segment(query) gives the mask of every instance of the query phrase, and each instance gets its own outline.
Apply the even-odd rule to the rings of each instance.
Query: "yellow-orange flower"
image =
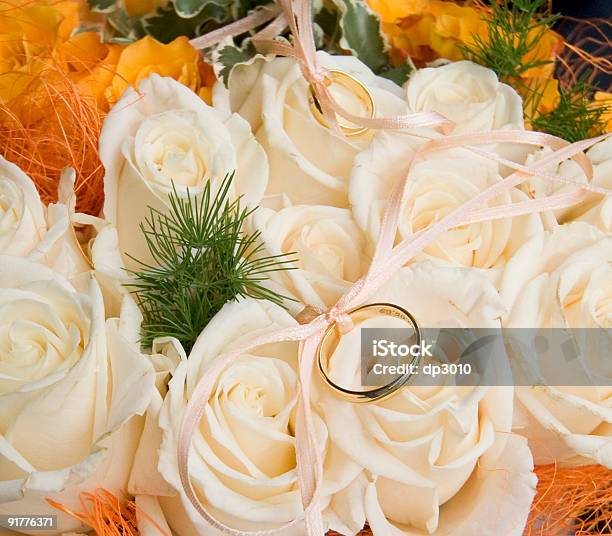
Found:
[[[54,49],[69,38],[71,31],[78,23],[78,4],[72,1],[54,2],[36,2],[21,0],[0,0],[0,59],[0,101],[8,101],[27,90],[48,65],[48,60]]]
[[[604,111],[601,117],[601,121],[604,126],[604,131],[608,133],[612,132],[612,93],[604,92],[596,92],[594,98],[594,105],[598,107],[603,107]]]
[[[461,60],[463,56],[458,45],[472,43],[475,36],[486,37],[486,22],[482,20],[482,12],[474,7],[461,6],[454,3],[440,0],[411,0],[407,2],[395,0],[369,0],[370,6],[380,15],[383,22],[383,30],[392,44],[392,57],[400,61],[408,56],[419,65],[438,58],[446,58],[452,60]]]
[[[438,0],[368,0],[371,7],[381,17],[383,31],[387,36],[392,46],[391,57],[396,62],[404,61],[408,55],[418,66],[442,57],[454,61],[465,59],[459,45],[472,45],[477,37],[485,43],[488,35],[487,12],[481,8],[473,6],[462,6],[452,1]],[[554,60],[562,49],[564,42],[563,37],[553,31],[547,31],[536,48],[524,57],[523,61]],[[554,69],[553,63],[531,68],[522,75],[524,79],[552,78]],[[529,38],[534,38],[539,29],[534,28]]]
[[[531,62],[545,61],[550,62],[543,65],[529,69],[520,75],[525,79],[534,78],[552,78],[555,70],[554,62],[560,53],[564,45],[564,40],[562,36],[553,30],[547,30],[539,40],[538,45],[522,58],[524,63]],[[537,39],[536,34],[540,29],[533,28],[529,34],[528,39]]]
[[[442,57],[454,60],[464,59],[457,46],[459,43],[469,45],[473,43],[476,36],[485,39],[487,31],[487,25],[483,18],[483,12],[472,7],[463,7],[451,2],[432,0],[429,7],[429,12],[433,17],[435,22],[431,48]]]
[[[129,16],[133,17],[142,16],[153,12],[163,3],[159,0],[124,0],[123,3],[126,11]]]
[[[182,36],[167,44],[163,44],[148,36],[127,46],[120,54],[112,81],[106,92],[106,98],[110,104],[116,102],[129,85],[137,85],[139,81],[154,73],[164,76],[171,77],[197,92],[200,88],[199,53],[189,43],[188,39]]]
[[[431,0],[368,0],[370,6],[374,11],[378,13],[382,21],[386,23],[393,23],[397,22],[401,19],[411,16],[425,14]]]
[[[54,201],[58,183],[63,167],[72,166],[77,170],[77,209],[98,215],[102,199],[102,170],[97,149],[101,121],[110,107],[127,87],[154,72],[175,78],[195,91],[209,103],[215,78],[211,67],[205,64],[184,37],[167,45],[161,44],[148,37],[128,46],[103,43],[99,34],[94,32],[77,32],[80,23],[78,2],[68,0],[0,0],[0,141],[0,152],[28,172],[35,182],[45,202]]]
[[[85,32],[76,34],[57,48],[56,57],[61,64],[64,70],[76,84],[81,93],[85,96],[92,97],[102,110],[106,110],[108,106],[106,102],[105,91],[112,82],[117,63],[124,46],[116,44],[105,44],[101,42],[99,34],[92,32]]]

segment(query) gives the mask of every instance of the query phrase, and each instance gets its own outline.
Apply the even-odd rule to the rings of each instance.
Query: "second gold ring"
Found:
[[[356,390],[343,387],[334,382],[328,374],[329,361],[337,346],[341,336],[340,329],[337,323],[333,323],[325,331],[317,350],[317,356],[319,371],[324,381],[336,395],[355,403],[363,403],[379,401],[389,397],[411,380],[413,374],[405,374],[398,376],[387,384],[367,390]],[[354,325],[376,316],[388,316],[400,319],[407,323],[414,330],[414,344],[420,345],[422,336],[420,328],[414,316],[402,307],[388,303],[374,303],[359,307],[347,313]],[[417,365],[420,360],[420,356],[414,356],[412,363]]]

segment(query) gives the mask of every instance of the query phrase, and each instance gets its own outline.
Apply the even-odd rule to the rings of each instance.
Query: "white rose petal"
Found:
[[[360,515],[351,511],[346,501],[354,501],[353,509],[361,508],[375,535],[394,535],[449,534],[470,536],[474,534],[521,534],[535,491],[535,478],[529,452],[524,443],[508,436],[512,420],[513,394],[511,387],[464,387],[448,385],[406,387],[385,401],[362,405],[345,402],[331,396],[322,395],[321,403],[332,442],[348,457],[363,467],[371,478],[365,485],[363,504],[350,497],[334,497],[334,510],[340,519],[348,513],[348,520]],[[485,276],[472,269],[446,268],[421,263],[404,269],[373,297],[374,301],[389,301],[409,309],[423,326],[497,327],[503,307],[497,291]],[[330,368],[337,359],[343,368],[359,370],[361,357],[359,329],[345,334],[331,358]]]
[[[361,137],[341,138],[319,123],[312,114],[309,106],[308,85],[295,61],[285,58],[276,58],[270,61],[260,60],[244,66],[237,66],[232,72],[229,83],[229,102],[232,110],[238,112],[248,120],[267,154],[270,162],[270,180],[267,191],[268,196],[285,195],[294,204],[325,204],[340,207],[348,207],[347,191],[349,174],[356,154],[368,144],[373,132],[369,132]],[[371,93],[379,116],[397,115],[406,111],[406,105],[401,96],[401,90],[390,81],[376,76],[356,58],[351,56],[332,56],[320,51],[317,56],[323,67],[344,71],[360,80]],[[340,104],[359,115],[366,113],[355,101],[355,96],[335,86],[331,88]],[[224,97],[219,89],[217,98],[222,101]]]
[[[481,132],[505,128],[523,129],[523,119],[522,100],[515,90],[506,84],[500,83],[494,71],[487,68],[468,61],[451,62],[443,66],[419,69],[410,78],[406,84],[406,96],[409,107],[413,112],[436,111],[456,123],[454,134]]]
[[[612,280],[612,269],[609,264],[612,259],[612,238],[607,237],[588,223],[574,222],[536,236],[524,244],[508,262],[501,277],[500,292],[508,311],[502,323],[507,327],[610,327],[612,323],[612,312],[607,305],[612,298],[612,288],[608,285]]]
[[[287,342],[267,345],[243,355],[223,371],[208,403],[194,439],[190,465],[192,483],[213,515],[231,526],[245,530],[261,529],[286,523],[298,516],[302,509],[300,493],[297,484],[294,429],[294,414],[297,401],[297,342]],[[159,416],[159,424],[163,437],[159,452],[159,472],[181,497],[182,508],[169,498],[161,501],[166,518],[173,529],[187,524],[189,532],[207,533],[211,530],[195,511],[186,498],[179,478],[176,458],[178,433],[184,414],[186,403],[204,371],[220,354],[247,339],[270,330],[296,325],[296,321],[281,308],[269,303],[247,299],[227,304],[208,324],[193,347],[188,360],[182,361],[175,370]],[[319,451],[327,454],[325,464],[328,476],[320,498],[323,509],[329,501],[330,494],[347,486],[361,470],[357,465],[344,457],[337,457],[327,447],[327,430],[315,413],[314,419]],[[292,534],[301,534],[304,526],[298,526]]]
[[[575,220],[588,221],[608,232],[610,223],[609,209],[605,209],[606,203],[610,198],[594,193],[588,193],[585,200],[573,206],[554,211],[552,221],[549,225],[551,227],[558,222],[564,223]],[[603,188],[612,189],[612,137],[608,137],[585,152],[593,167],[593,176],[591,184]],[[540,198],[554,194],[561,194],[576,191],[576,187],[559,181],[552,181],[539,177],[531,177],[519,186],[532,198]],[[566,160],[557,166],[555,173],[566,179],[583,184],[587,182],[583,169],[573,160]],[[528,157],[526,163],[531,164],[552,153],[550,147],[537,151]],[[551,221],[550,214],[546,220]]]
[[[589,209],[576,219],[576,221],[582,221],[590,224],[596,227],[601,231],[608,235],[612,235],[612,197],[606,197],[596,205]]]
[[[87,292],[79,293],[62,277],[42,265],[15,257],[2,256],[0,260],[0,514],[58,514],[57,534],[81,528],[79,521],[52,508],[44,499],[49,498],[76,510],[80,509],[79,494],[102,486],[119,495],[124,492],[142,423],[133,417],[144,413],[152,392],[154,377],[152,368],[133,341],[139,336],[129,333],[138,322],[139,312],[129,297],[125,302],[120,319],[105,320],[101,293],[95,280],[90,280]]]
[[[500,179],[497,163],[462,149],[437,153],[415,164],[410,172],[404,193],[399,223],[399,236],[404,239],[436,222]],[[372,241],[377,240],[386,202],[394,185],[405,177],[411,158],[420,142],[412,136],[381,134],[373,142],[370,148],[359,155],[351,177],[350,198],[355,219]],[[417,259],[429,257],[444,263],[488,269],[501,267],[526,239],[544,230],[540,215],[529,215],[516,218],[504,218],[458,227],[450,230],[424,249]],[[513,189],[490,201],[489,206],[525,201],[528,197],[518,189]]]
[[[301,302],[318,308],[322,310],[332,306],[348,288],[364,274],[368,261],[366,242],[365,237],[354,221],[349,210],[325,206],[307,206],[300,205],[285,208],[277,212],[262,207],[254,214],[253,227],[260,232],[266,255],[277,255],[295,253],[296,262],[292,266],[298,269],[272,273],[273,280],[278,282],[288,294]]]
[[[575,222],[560,226],[528,241],[507,264],[501,280],[501,293],[509,312],[503,319],[504,326],[515,328],[609,328],[612,324],[612,239],[587,223]],[[585,340],[577,340],[579,355],[571,363],[563,362],[559,366],[566,367],[565,377],[575,378],[576,386],[555,386],[517,387],[517,397],[522,405],[524,420],[516,420],[516,428],[529,438],[536,463],[550,463],[554,461],[576,464],[596,462],[612,468],[612,412],[610,405],[612,390],[609,386],[612,373],[607,357],[590,345],[588,336]],[[600,383],[598,387],[597,377],[605,379]]]
[[[25,256],[32,250],[42,237],[46,229],[46,224],[43,206],[36,188],[29,177],[18,167],[0,156],[0,253],[10,255]]]
[[[209,107],[193,92],[175,80],[153,74],[139,83],[139,93],[129,88],[109,113],[104,123],[100,139],[100,155],[105,168],[105,194],[104,215],[117,229],[121,254],[127,253],[141,261],[150,261],[151,257],[139,226],[149,215],[149,206],[163,213],[168,213],[168,195],[175,188],[179,196],[185,197],[188,189],[193,196],[201,193],[208,180],[213,182],[213,192],[225,175],[235,171],[236,175],[232,186],[232,196],[243,195],[244,202],[249,205],[258,203],[266,189],[268,170],[266,155],[252,135],[248,124],[240,116]],[[135,268],[135,263],[124,255],[125,266]]]

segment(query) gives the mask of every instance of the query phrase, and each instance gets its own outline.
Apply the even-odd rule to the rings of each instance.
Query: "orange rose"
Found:
[[[377,12],[383,21],[382,28],[392,46],[391,55],[395,62],[404,61],[408,55],[419,65],[440,58],[444,58],[454,61],[465,59],[459,45],[472,45],[477,36],[485,43],[488,36],[488,24],[483,16],[487,13],[479,8],[459,5],[455,2],[440,0],[368,0],[372,9]],[[523,61],[554,60],[561,50],[565,40],[554,31],[547,31],[538,46],[523,58]],[[554,67],[551,63],[524,72],[524,78],[552,78]],[[539,30],[534,28],[531,37]],[[547,88],[549,92],[553,89]]]
[[[422,64],[441,57],[453,60],[461,60],[463,56],[458,46],[460,43],[471,44],[476,34],[486,38],[486,22],[482,20],[482,12],[472,7],[464,7],[451,2],[436,0],[421,1],[415,0],[405,2],[390,0],[369,0],[371,7],[380,15],[383,22],[383,31],[389,39],[393,47],[392,56],[400,61],[409,56],[416,62]]]
[[[26,90],[34,83],[47,66],[48,59],[56,47],[68,39],[73,28],[78,25],[78,4],[74,2],[42,2],[34,3],[23,0],[0,0],[0,33],[3,37],[0,43],[0,101],[9,102]]]
[[[463,55],[457,45],[462,44],[469,45],[473,43],[476,35],[485,40],[487,33],[487,23],[483,19],[482,11],[471,7],[463,7],[451,2],[433,0],[430,5],[429,10],[435,21],[431,47],[439,56],[454,60],[463,59]]]
[[[57,58],[62,64],[65,71],[76,84],[82,95],[93,97],[100,108],[104,110],[108,108],[105,96],[105,91],[112,82],[119,57],[124,47],[123,45],[102,43],[99,34],[94,32],[84,32],[76,34],[58,48],[56,54]]]
[[[526,112],[527,119],[551,112],[558,106],[560,98],[559,89],[559,82],[555,78],[538,77],[536,78],[523,79],[523,84],[517,85],[516,90],[522,95],[525,100],[524,105]]]
[[[200,87],[200,64],[198,51],[191,46],[187,38],[182,36],[167,44],[161,43],[149,36],[147,36],[125,47],[120,54],[112,81],[104,94],[111,105],[118,100],[123,93],[130,85],[136,86],[138,82],[153,73],[173,78],[194,91],[198,91]]]
[[[380,17],[383,22],[390,23],[394,23],[406,17],[423,14],[429,6],[430,0],[367,0],[370,6]]]
[[[548,61],[549,63],[529,69],[520,76],[523,78],[551,78],[554,74],[554,61],[561,51],[564,45],[564,40],[562,36],[552,30],[548,30],[542,37],[536,47],[523,57],[523,63],[542,61]],[[533,29],[529,35],[529,39],[535,39],[539,29]]]

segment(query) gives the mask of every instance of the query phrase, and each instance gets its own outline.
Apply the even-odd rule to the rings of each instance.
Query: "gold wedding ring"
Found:
[[[336,70],[329,70],[331,83],[335,83],[351,91],[359,100],[363,105],[367,113],[366,118],[373,118],[375,114],[375,105],[373,97],[369,91],[359,80],[348,74],[342,71]],[[320,104],[311,85],[309,88],[309,103],[310,109],[313,115],[318,122],[325,127],[329,127],[328,122],[324,115]],[[367,127],[355,125],[340,117],[337,117],[338,125],[345,136],[350,137],[361,135],[367,131]]]
[[[411,373],[400,375],[389,383],[382,386],[367,390],[353,390],[345,388],[332,381],[328,374],[328,368],[329,360],[336,349],[342,335],[338,323],[334,322],[325,331],[317,350],[317,356],[319,371],[324,381],[337,395],[354,403],[363,403],[379,401],[389,397],[408,382],[413,377]],[[388,303],[374,303],[359,307],[347,313],[354,326],[374,316],[389,316],[403,320],[414,329],[415,337],[414,344],[421,345],[422,334],[415,318],[405,309],[396,305]],[[415,356],[411,362],[416,365],[420,360],[420,356]]]

